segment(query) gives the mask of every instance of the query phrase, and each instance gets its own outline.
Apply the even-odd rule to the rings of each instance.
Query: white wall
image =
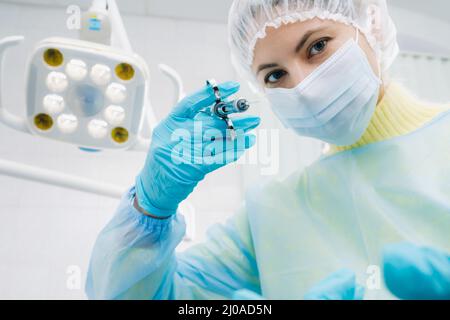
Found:
[[[0,298],[67,298],[84,299],[84,290],[69,290],[66,285],[68,266],[74,265],[79,266],[83,277],[81,285],[83,287],[90,251],[97,234],[113,213],[117,204],[116,200],[86,194],[0,176]],[[169,110],[173,96],[172,83],[158,72],[156,65],[162,62],[169,64],[180,72],[188,92],[201,87],[206,79],[213,77],[220,81],[235,79],[229,60],[225,24],[219,23],[157,18],[129,15],[124,18],[134,49],[148,62],[152,74],[151,89],[152,102],[158,117],[163,117]],[[145,154],[104,152],[96,154],[88,154],[81,152],[74,147],[21,134],[0,126],[0,158],[57,170],[116,184],[125,187],[130,186],[144,161]],[[16,34],[23,34],[27,37],[24,45],[14,49],[8,56],[6,71],[8,79],[4,85],[4,101],[18,114],[23,114],[25,101],[24,78],[27,56],[36,42],[49,36],[77,36],[65,29],[65,11],[60,8],[56,9],[0,3],[0,37]],[[202,239],[204,229],[213,222],[222,220],[239,206],[245,188],[259,178],[260,172],[258,167],[231,166],[209,176],[189,199],[196,208],[197,216],[197,240]],[[307,139],[298,140],[293,135],[282,130],[283,141],[280,161],[280,174],[284,176],[294,169],[312,162],[320,147],[317,142]],[[419,36],[425,38],[436,31],[408,22],[408,12],[400,10],[395,12],[402,34]],[[252,112],[263,116],[263,128],[279,128],[279,122],[271,116],[267,105],[259,104],[254,107]],[[252,96],[244,86],[244,96]],[[299,152],[291,152],[293,144]]]
[[[418,1],[407,2],[412,7],[422,11],[414,12],[408,9],[408,5],[404,8],[396,7],[391,7],[390,11],[398,28],[398,35],[400,48],[403,52],[399,57],[391,69],[391,72],[396,81],[402,82],[418,96],[423,99],[439,103],[448,103],[450,99],[450,43],[443,39],[448,39],[450,32],[450,20],[446,21],[441,19],[443,16],[441,12],[434,12],[438,18],[428,18],[420,13],[424,11],[429,13],[432,8],[442,11],[446,11],[450,10],[450,2],[439,2],[439,5],[433,0],[435,3],[425,4]],[[406,4],[407,1],[400,0],[396,0],[391,3]]]

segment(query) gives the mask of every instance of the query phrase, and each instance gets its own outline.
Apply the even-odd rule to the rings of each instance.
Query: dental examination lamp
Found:
[[[115,0],[97,0],[81,18],[80,40],[64,38],[48,38],[38,44],[31,55],[28,66],[26,96],[26,118],[22,119],[10,113],[0,100],[0,121],[13,129],[46,138],[73,144],[85,150],[102,150],[111,149],[134,150],[146,150],[149,142],[142,134],[145,120],[148,127],[154,126],[154,117],[149,106],[148,93],[149,70],[145,61],[132,51],[125,29],[116,4]],[[23,36],[7,37],[0,42],[0,57],[3,64],[5,50],[23,41]]]
[[[146,62],[133,52],[115,0],[94,0],[89,10],[81,15],[80,39],[59,38],[55,37],[42,40],[35,48],[31,55],[27,69],[26,92],[26,117],[20,117],[10,112],[4,105],[2,85],[4,73],[4,55],[7,50],[23,41],[24,36],[12,36],[0,40],[0,122],[17,131],[74,145],[85,151],[111,150],[128,151],[148,151],[150,132],[156,125],[156,120],[150,105],[148,94],[149,74]],[[126,188],[34,166],[0,159],[0,174],[18,178],[89,193],[120,199]],[[185,240],[193,240],[195,232],[195,208],[188,202],[184,202],[180,207],[188,222],[188,230]],[[159,69],[172,80],[177,90],[175,99],[177,103],[184,95],[182,82],[178,72],[166,65],[160,64]]]
[[[27,70],[26,103],[26,117],[20,117],[12,113],[4,105],[2,84],[4,77],[4,55],[7,50],[23,41],[24,36],[12,36],[0,40],[0,122],[14,130],[33,135],[72,144],[87,151],[98,150],[133,150],[146,152],[150,141],[142,135],[150,137],[150,131],[157,124],[148,99],[149,72],[146,62],[133,52],[115,0],[94,0],[89,10],[81,16],[80,40],[64,38],[49,38],[40,42],[32,52]],[[62,173],[0,159],[0,173],[15,177],[77,190],[118,198],[123,194],[123,188],[109,185]],[[184,96],[181,78],[176,71],[166,65],[159,65],[160,70],[173,81],[177,89],[176,102]]]

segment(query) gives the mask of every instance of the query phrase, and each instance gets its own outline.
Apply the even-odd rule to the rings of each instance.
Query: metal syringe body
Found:
[[[212,113],[219,117],[224,118],[231,114],[236,113],[241,113],[245,112],[249,109],[250,105],[248,101],[244,98],[240,98],[235,100],[227,102],[228,101],[222,101],[218,103],[217,103],[211,107],[211,113]]]

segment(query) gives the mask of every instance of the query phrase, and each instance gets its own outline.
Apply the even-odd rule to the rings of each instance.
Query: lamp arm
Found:
[[[119,47],[131,53],[133,52],[131,45],[118,8],[117,4],[115,0],[107,0],[108,6],[108,10],[111,22],[112,28],[112,42],[111,40],[113,46]]]
[[[0,40],[0,122],[13,129],[26,133],[30,133],[27,123],[26,119],[17,116],[11,113],[5,108],[3,98],[3,92],[2,88],[5,58],[5,53],[9,48],[17,45],[24,40],[24,36],[10,36]]]

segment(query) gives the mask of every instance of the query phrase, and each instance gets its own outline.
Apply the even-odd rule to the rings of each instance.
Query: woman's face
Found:
[[[268,28],[266,38],[258,40],[255,48],[252,69],[260,84],[264,88],[293,88],[297,85],[326,60],[351,38],[356,39],[356,28],[341,23],[325,20],[316,19],[284,25],[279,28]],[[360,32],[359,44],[365,53],[375,74],[378,74],[378,64],[375,54],[364,35]]]

